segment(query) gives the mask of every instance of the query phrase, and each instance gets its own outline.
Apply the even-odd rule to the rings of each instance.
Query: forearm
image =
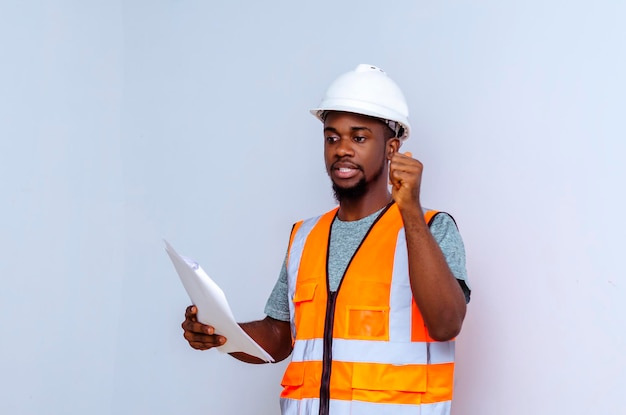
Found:
[[[430,335],[433,339],[442,341],[452,339],[460,332],[466,309],[465,297],[461,288],[451,271],[441,250],[432,235],[425,221],[420,207],[415,205],[410,209],[405,209],[402,213],[406,236],[409,264],[409,271],[412,293],[416,303],[419,308]]]
[[[288,357],[292,350],[290,327],[289,322],[277,320],[267,317],[262,320],[244,323],[240,323],[241,328],[278,362],[283,360]],[[229,354],[239,360],[247,363],[260,364],[266,362],[261,359],[242,352],[234,352]]]

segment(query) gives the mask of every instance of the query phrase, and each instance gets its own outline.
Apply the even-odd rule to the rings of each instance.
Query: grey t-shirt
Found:
[[[348,264],[367,232],[382,210],[356,221],[342,221],[337,218],[333,221],[331,235],[328,264],[328,274],[330,290],[336,291]],[[464,292],[466,300],[469,303],[470,291],[466,273],[464,244],[452,217],[445,213],[435,215],[430,227],[431,234],[439,245],[453,274],[459,281]],[[265,314],[275,319],[283,321],[289,321],[289,305],[287,281],[286,256],[278,279],[267,301],[265,308]]]

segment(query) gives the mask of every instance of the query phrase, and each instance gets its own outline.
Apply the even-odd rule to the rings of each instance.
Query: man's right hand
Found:
[[[184,331],[184,337],[189,343],[192,348],[199,350],[205,350],[225,344],[227,339],[223,336],[215,334],[215,329],[211,326],[203,324],[197,321],[197,310],[196,306],[192,305],[186,309],[184,322],[181,324]]]

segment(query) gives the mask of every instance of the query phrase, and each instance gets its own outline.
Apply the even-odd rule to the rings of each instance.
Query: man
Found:
[[[454,363],[454,338],[460,332],[471,290],[466,283],[464,247],[450,215],[423,209],[420,200],[422,164],[408,153],[400,154],[399,148],[410,132],[406,102],[400,89],[380,68],[360,64],[356,69],[341,76],[330,86],[319,108],[311,112],[323,122],[325,163],[339,206],[326,214],[297,223],[292,230],[288,250],[279,279],[267,303],[265,319],[241,324],[244,330],[279,362],[294,353],[282,381],[281,408],[283,415],[298,414],[338,415],[343,414],[449,414],[452,395]],[[223,345],[227,339],[215,333],[213,327],[197,323],[195,306],[189,306],[182,326],[191,347],[202,350]],[[237,359],[252,363],[263,363],[260,359],[241,353],[231,353]]]

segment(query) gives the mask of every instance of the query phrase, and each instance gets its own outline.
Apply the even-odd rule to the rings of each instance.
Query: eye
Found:
[[[325,139],[327,143],[334,143],[338,141],[339,141],[339,137],[334,135],[328,135],[330,136],[326,136]]]
[[[353,140],[358,143],[363,143],[366,139],[366,137],[362,136],[355,136],[354,135]]]

